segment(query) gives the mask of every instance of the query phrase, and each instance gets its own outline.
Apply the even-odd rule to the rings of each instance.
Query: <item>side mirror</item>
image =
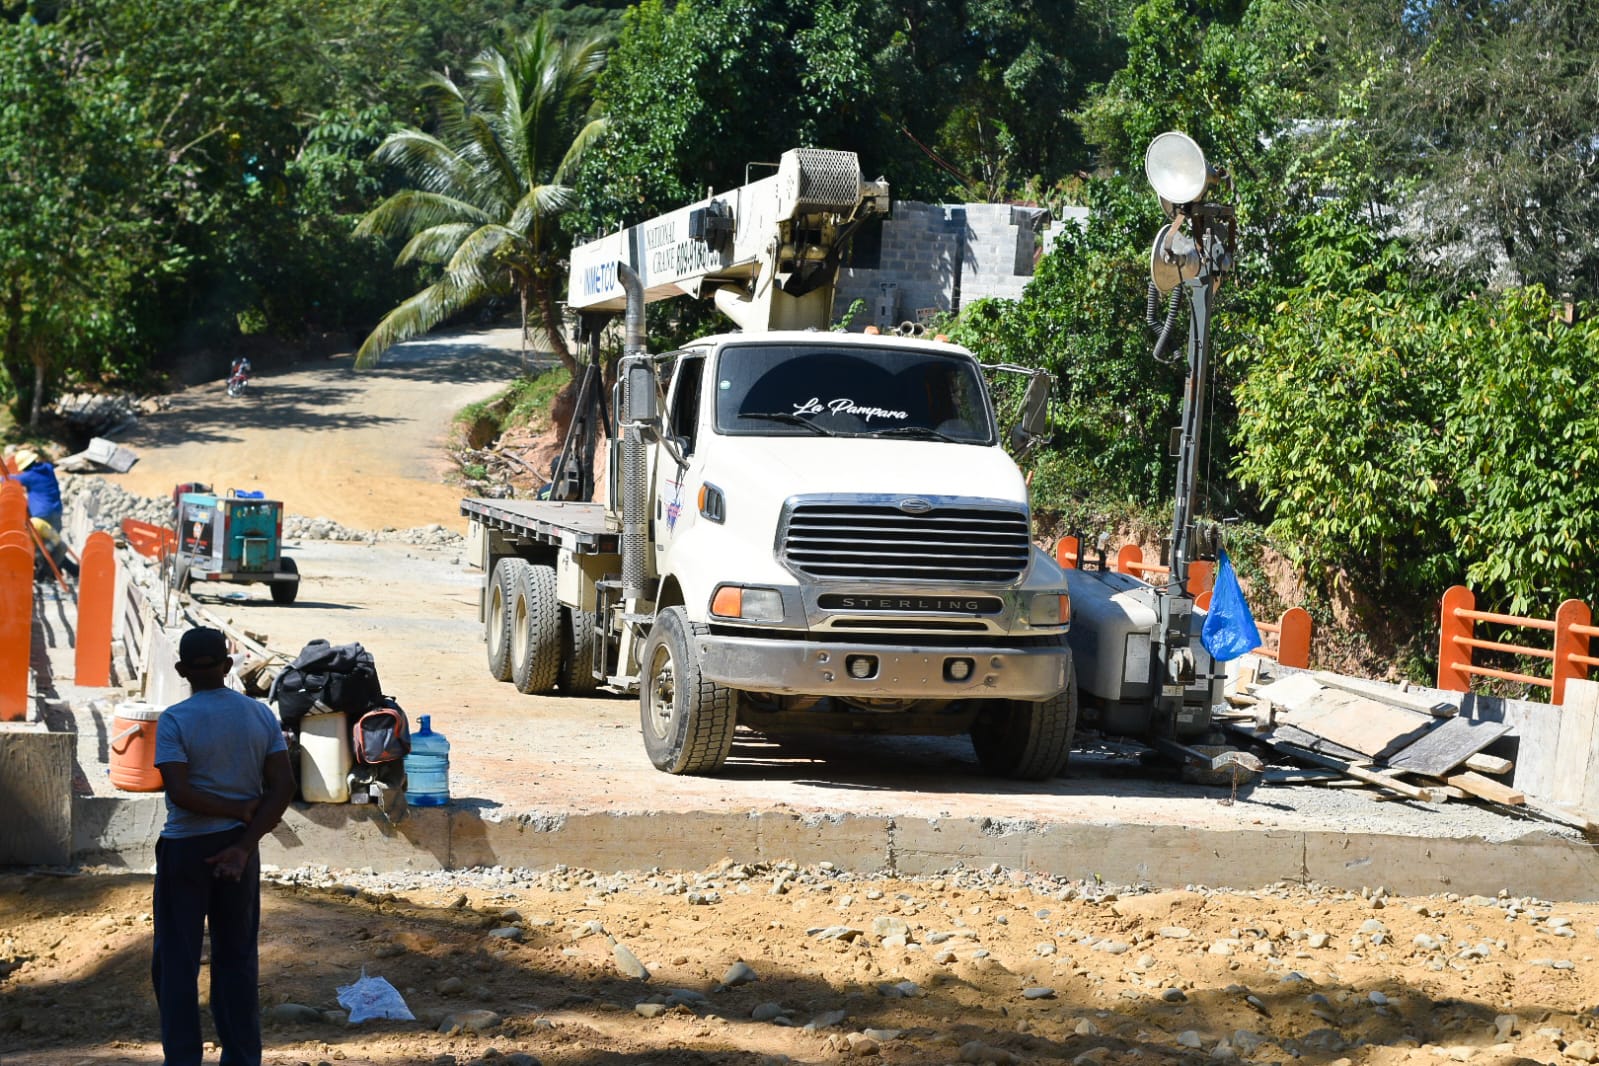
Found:
[[[1024,454],[1048,439],[1050,431],[1049,412],[1050,393],[1053,383],[1053,376],[1044,371],[1038,370],[1032,373],[1023,396],[1019,423],[1011,430],[1011,444]]]
[[[626,404],[624,420],[629,423],[653,423],[658,415],[655,378],[651,367],[647,365],[632,365],[627,370],[625,396]]]

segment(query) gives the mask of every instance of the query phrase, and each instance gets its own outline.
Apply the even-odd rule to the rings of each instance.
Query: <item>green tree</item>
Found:
[[[543,19],[505,51],[486,49],[467,68],[465,86],[440,73],[429,81],[437,134],[411,128],[391,135],[378,150],[378,157],[399,167],[415,184],[386,198],[362,220],[358,235],[407,237],[397,263],[430,263],[442,268],[435,280],[387,314],[361,345],[357,365],[373,365],[392,344],[425,333],[442,321],[494,295],[513,293],[519,298],[524,330],[535,315],[550,345],[575,377],[576,364],[564,341],[556,298],[562,271],[563,236],[560,221],[576,200],[569,178],[582,155],[604,128],[603,120],[589,116],[590,96],[604,56],[595,38],[569,42],[558,39],[548,21]]]

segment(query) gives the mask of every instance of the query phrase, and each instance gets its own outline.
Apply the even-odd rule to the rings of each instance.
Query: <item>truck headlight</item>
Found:
[[[755,622],[776,622],[785,618],[781,592],[775,588],[720,585],[713,594],[710,609],[711,616]]]
[[[1036,626],[1055,626],[1067,624],[1070,620],[1070,601],[1068,595],[1057,593],[1046,593],[1032,596],[1029,606],[1028,619],[1030,624]]]

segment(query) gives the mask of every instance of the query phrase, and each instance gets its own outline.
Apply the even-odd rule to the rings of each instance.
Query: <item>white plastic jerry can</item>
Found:
[[[307,802],[328,803],[344,803],[349,801],[348,777],[352,766],[351,744],[345,715],[341,712],[307,714],[302,720],[300,766],[301,793]]]

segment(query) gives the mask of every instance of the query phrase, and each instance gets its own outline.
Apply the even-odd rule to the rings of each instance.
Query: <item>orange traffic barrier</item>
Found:
[[[1145,575],[1165,575],[1170,573],[1170,568],[1159,563],[1144,563],[1142,550],[1137,544],[1128,544],[1119,549],[1112,565],[1113,570],[1150,581]],[[1203,560],[1196,560],[1189,564],[1187,591],[1196,598],[1209,592],[1213,585],[1213,563]]]
[[[108,687],[111,683],[111,644],[116,578],[115,547],[110,535],[101,530],[90,534],[83,550],[79,583],[78,618],[75,653],[75,684],[86,687]]]
[[[176,551],[176,536],[174,530],[129,518],[122,521],[121,528],[128,545],[140,554],[150,558],[162,559]]]
[[[0,484],[0,531],[15,530],[26,532],[29,521],[26,490],[19,482],[9,479]]]
[[[1470,692],[1471,678],[1481,676],[1513,681],[1550,689],[1551,703],[1562,705],[1567,681],[1586,677],[1592,667],[1599,666],[1599,658],[1590,654],[1590,637],[1599,636],[1599,627],[1593,626],[1591,608],[1581,600],[1569,599],[1560,604],[1552,620],[1475,610],[1475,594],[1466,586],[1453,586],[1444,593],[1441,603],[1439,659],[1437,687],[1447,691]],[[1551,660],[1551,676],[1547,679],[1528,674],[1473,665],[1474,651],[1480,649]],[[1484,622],[1553,633],[1551,647],[1546,648],[1476,639],[1475,623]]]
[[[1064,569],[1078,569],[1081,562],[1081,556],[1078,537],[1073,536],[1064,536],[1057,542],[1055,554],[1057,562]]]
[[[1309,613],[1302,607],[1293,607],[1284,612],[1277,623],[1257,622],[1257,628],[1268,640],[1262,647],[1255,649],[1254,654],[1274,659],[1284,666],[1308,669],[1311,631],[1311,619]],[[1271,637],[1277,638],[1273,647]]]
[[[33,615],[33,551],[26,535],[19,530],[8,530],[0,534],[0,603],[6,606],[0,613],[0,721],[23,721],[27,713]]]

